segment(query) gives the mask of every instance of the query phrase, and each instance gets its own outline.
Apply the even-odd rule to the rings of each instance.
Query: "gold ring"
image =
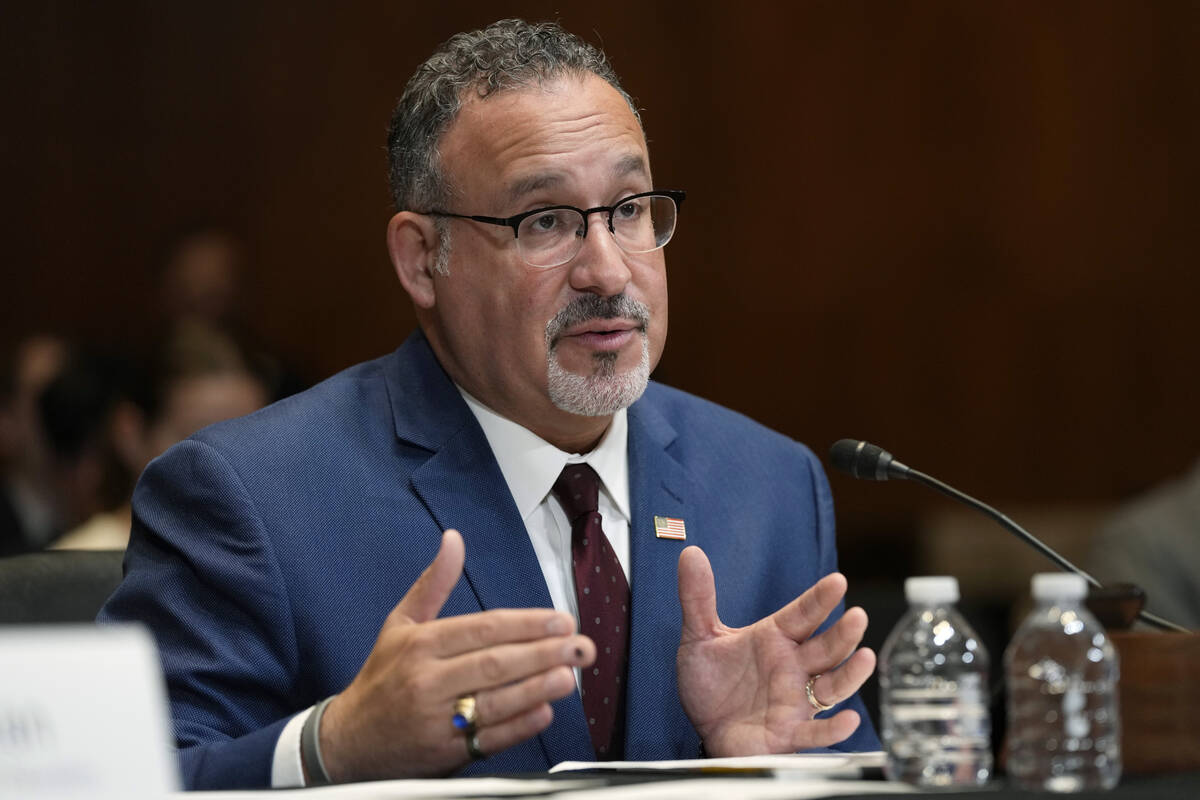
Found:
[[[474,734],[478,721],[477,703],[474,694],[468,694],[460,697],[455,701],[452,722],[455,728],[470,736]]]
[[[816,680],[821,677],[821,673],[817,673],[808,679],[805,685],[805,692],[809,703],[818,713],[827,711],[833,708],[835,704],[831,704],[827,705],[820,702],[816,697],[814,693],[814,685]]]
[[[472,732],[465,736],[467,752],[472,760],[481,760],[487,757],[485,753],[481,750],[477,734]]]

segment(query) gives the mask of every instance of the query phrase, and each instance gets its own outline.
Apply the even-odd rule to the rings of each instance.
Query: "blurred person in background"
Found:
[[[172,444],[213,423],[250,413],[268,403],[268,385],[233,338],[207,325],[189,322],[178,327],[156,360],[148,380],[134,379],[129,372],[110,371],[103,390],[104,400],[89,402],[85,393],[64,391],[66,387],[53,387],[47,396],[52,399],[55,391],[66,395],[72,402],[46,403],[61,406],[47,418],[63,427],[62,415],[74,413],[90,421],[78,445],[63,450],[60,472],[64,483],[71,487],[76,517],[85,509],[92,511],[85,521],[52,544],[53,549],[123,549],[128,541],[131,522],[130,499],[134,482],[148,463]]]
[[[246,249],[242,240],[226,227],[218,225],[199,225],[187,229],[173,238],[162,261],[162,269],[159,279],[160,307],[169,324],[183,320],[199,320],[220,328],[233,328],[241,325]]]
[[[52,476],[50,455],[37,408],[37,397],[61,369],[67,358],[68,346],[61,338],[48,335],[33,335],[19,342],[0,363],[0,556],[40,549],[61,530]]]
[[[305,388],[308,384],[299,373],[262,343],[252,332],[246,304],[249,257],[247,243],[231,226],[219,223],[201,223],[186,227],[172,237],[160,260],[161,268],[158,283],[164,337],[173,337],[180,329],[208,328],[216,334],[233,340],[266,383],[270,400],[281,399]]]
[[[1192,630],[1200,630],[1200,460],[1189,472],[1151,490],[1121,507],[1104,525],[1094,541],[1088,561],[1088,569],[1103,584],[1132,582],[1146,591],[1147,610]]]
[[[57,505],[56,514],[65,529],[70,529],[99,513],[115,507],[123,501],[136,477],[117,455],[111,434],[119,409],[138,394],[139,373],[133,359],[81,347],[67,359],[58,375],[51,380],[37,398],[38,415],[48,448],[49,472]]]

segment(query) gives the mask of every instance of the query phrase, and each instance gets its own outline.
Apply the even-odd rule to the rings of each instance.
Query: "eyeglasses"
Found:
[[[619,247],[627,254],[643,254],[660,249],[670,241],[675,230],[679,207],[685,198],[685,192],[678,190],[658,190],[629,195],[612,205],[583,209],[567,205],[544,207],[506,218],[459,214],[435,210],[428,211],[428,215],[464,219],[512,228],[521,258],[529,265],[538,268],[549,268],[559,266],[572,260],[581,249],[588,231],[588,218],[595,213],[607,213],[607,227]]]

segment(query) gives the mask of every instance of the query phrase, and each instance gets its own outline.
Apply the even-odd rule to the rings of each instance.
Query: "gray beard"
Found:
[[[579,297],[559,312],[548,324],[546,330],[548,383],[549,398],[555,406],[567,412],[583,416],[607,416],[633,404],[645,391],[650,372],[647,330],[649,311],[644,304],[630,299],[623,294],[607,298],[588,295]],[[610,319],[618,317],[634,319],[641,323],[641,356],[637,366],[625,373],[616,373],[617,353],[598,353],[594,358],[590,374],[578,374],[565,370],[558,359],[556,350],[559,334],[569,327],[595,318]]]
[[[554,351],[548,353],[548,382],[549,396],[554,405],[567,412],[583,416],[607,416],[631,405],[641,396],[647,387],[649,375],[649,349],[646,334],[641,333],[641,357],[637,367],[619,375],[615,370],[616,353],[599,354],[594,360],[592,374],[584,375],[569,372],[561,366]]]

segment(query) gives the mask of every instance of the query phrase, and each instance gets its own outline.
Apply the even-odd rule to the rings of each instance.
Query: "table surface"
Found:
[[[498,776],[494,779],[446,779],[422,781],[394,781],[294,790],[180,793],[172,795],[172,800],[283,800],[293,793],[308,800],[398,800],[406,798],[480,798],[535,797],[561,800],[704,800],[715,797],[721,800],[812,798],[876,798],[902,792],[908,797],[928,797],[943,800],[1007,800],[1011,798],[1045,799],[1054,795],[1015,789],[1000,778],[982,790],[963,792],[911,792],[910,788],[881,780],[787,780],[759,777],[681,775],[677,773],[572,773]],[[1200,771],[1150,776],[1124,776],[1117,788],[1109,792],[1085,792],[1069,795],[1074,800],[1190,800],[1200,797]]]

